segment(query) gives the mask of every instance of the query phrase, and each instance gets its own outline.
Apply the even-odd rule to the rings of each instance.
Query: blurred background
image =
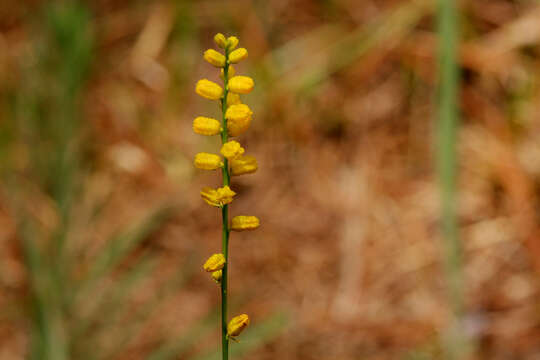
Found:
[[[199,189],[220,184],[220,174],[195,170],[191,159],[199,151],[216,152],[220,141],[192,133],[192,120],[199,115],[218,117],[218,106],[194,94],[195,81],[204,77],[218,82],[218,72],[201,58],[216,32],[238,36],[250,57],[236,67],[237,73],[254,77],[256,90],[242,99],[255,111],[251,129],[238,139],[259,162],[258,173],[233,178],[233,188],[238,194],[230,213],[256,215],[263,221],[257,232],[233,233],[230,246],[230,314],[249,313],[253,323],[231,347],[233,359],[352,359],[540,359],[540,87],[540,3],[533,0],[462,0],[457,21],[450,8],[429,0],[200,0],[103,0],[83,1],[1,0],[0,27],[0,360],[172,359],[219,360],[219,291],[201,266],[209,254],[220,251],[220,213],[200,200]],[[456,35],[460,40],[456,67],[452,56]],[[460,89],[456,107],[453,102],[457,80]]]

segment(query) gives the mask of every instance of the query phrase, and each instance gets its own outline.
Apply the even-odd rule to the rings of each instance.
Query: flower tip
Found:
[[[227,38],[227,45],[230,51],[236,48],[239,42],[239,39],[235,36],[231,36]]]
[[[219,48],[225,49],[227,46],[227,40],[223,34],[221,33],[217,33],[214,37],[214,41]]]

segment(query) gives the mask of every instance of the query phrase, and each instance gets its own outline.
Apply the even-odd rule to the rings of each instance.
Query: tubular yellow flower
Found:
[[[237,136],[243,133],[248,129],[252,119],[252,112],[248,106],[244,104],[238,104],[236,105],[231,105],[226,111],[225,116],[228,121],[227,126],[228,134],[232,136]]]
[[[254,230],[255,229],[259,227],[260,223],[259,219],[255,216],[236,216],[232,218],[231,225],[231,230],[236,231]]]
[[[224,255],[220,253],[218,254],[214,254],[207,259],[203,266],[203,269],[208,272],[214,272],[220,270],[224,267],[226,261]]]
[[[239,335],[249,324],[250,322],[249,318],[247,314],[241,314],[241,315],[234,317],[229,323],[227,327],[227,333],[229,337],[235,337]]]
[[[209,136],[219,134],[221,131],[221,125],[219,121],[215,119],[206,117],[196,117],[193,122],[193,129],[195,133]]]
[[[217,189],[213,189],[209,187],[205,187],[200,191],[201,196],[205,202],[212,206],[219,207],[223,207],[223,206],[232,202],[233,198],[236,194],[235,192],[231,190],[229,186],[225,186]]]
[[[243,48],[238,48],[230,53],[229,56],[229,62],[233,64],[235,64],[247,58],[248,56],[248,54],[247,49]]]
[[[231,161],[230,165],[231,169],[231,175],[236,176],[240,175],[253,173],[257,171],[258,167],[256,159],[252,156],[247,155],[245,156],[241,156]]]
[[[229,65],[228,72],[228,78],[229,78],[233,77],[236,73],[236,72],[235,68],[231,65]],[[220,77],[223,81],[224,79],[224,72],[223,67],[220,72]]]
[[[212,272],[211,276],[214,280],[215,282],[219,284],[221,282],[222,274],[222,270],[220,270]]]
[[[238,38],[234,36],[229,36],[227,40],[227,45],[229,48],[229,50],[231,50],[235,49],[239,42],[239,40]]]
[[[233,141],[229,141],[223,145],[220,152],[226,158],[230,160],[234,159],[242,155],[245,151],[243,147],[241,147],[240,143],[236,141],[232,140]]]
[[[195,155],[194,163],[195,167],[200,169],[207,170],[215,170],[223,167],[223,163],[221,157],[215,154],[207,153],[199,153]]]
[[[227,107],[229,107],[232,105],[236,105],[241,104],[241,100],[239,95],[235,93],[229,92],[227,96]]]
[[[212,100],[218,100],[222,97],[223,93],[223,89],[217,84],[213,82],[206,79],[202,79],[197,82],[195,91],[199,95],[205,98]]]
[[[254,86],[254,82],[252,78],[245,76],[233,76],[228,82],[228,84],[229,90],[235,93],[243,94],[247,94],[251,92],[253,90]]]
[[[225,49],[227,46],[227,40],[225,37],[222,33],[217,33],[214,37],[214,41],[218,47]]]
[[[221,67],[225,66],[225,62],[226,60],[224,55],[213,49],[209,49],[204,52],[204,59],[212,65],[216,67]]]
[[[225,115],[226,119],[234,121],[245,120],[251,117],[253,113],[249,107],[245,104],[238,104],[236,105],[231,105],[226,111]]]

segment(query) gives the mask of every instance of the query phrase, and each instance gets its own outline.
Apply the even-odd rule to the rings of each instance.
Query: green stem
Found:
[[[466,339],[461,328],[464,309],[462,263],[462,251],[458,231],[458,224],[456,212],[456,200],[457,196],[456,181],[456,144],[459,119],[458,105],[460,77],[458,59],[459,29],[457,3],[453,0],[439,0],[438,24],[439,44],[439,66],[438,133],[438,146],[437,163],[442,205],[441,222],[445,262],[445,274],[449,292],[449,300],[454,316],[454,323],[449,330],[450,336],[446,343],[446,358],[451,360],[462,359],[466,357]]]
[[[225,258],[226,262],[222,270],[221,288],[222,342],[222,360],[228,360],[228,348],[229,342],[227,336],[227,301],[228,279],[228,265],[229,261],[228,257],[229,227],[228,205],[224,205],[222,209],[222,252]],[[227,122],[225,115],[227,107],[228,85],[228,74],[229,64],[228,57],[229,53],[228,48],[225,50],[226,64],[223,70],[224,91],[222,101],[221,99],[222,115],[222,130],[221,135],[222,145],[228,141]],[[222,170],[223,182],[223,186],[228,186],[230,183],[230,178],[228,160],[224,157],[224,165]]]

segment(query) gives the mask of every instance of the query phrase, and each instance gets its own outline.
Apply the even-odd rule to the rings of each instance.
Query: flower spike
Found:
[[[200,79],[195,86],[195,92],[206,99],[219,100],[222,122],[210,117],[198,116],[193,121],[193,131],[198,134],[207,136],[220,135],[221,143],[220,155],[211,153],[201,152],[196,154],[194,158],[194,166],[199,169],[208,170],[221,170],[223,182],[220,188],[203,187],[200,192],[201,197],[207,204],[221,209],[222,221],[222,253],[215,254],[209,257],[202,267],[220,287],[222,305],[221,324],[223,360],[228,359],[229,347],[230,340],[236,341],[236,337],[248,326],[250,321],[248,315],[244,314],[234,317],[227,323],[228,273],[229,264],[228,257],[229,239],[231,231],[242,231],[253,230],[259,227],[260,221],[256,216],[240,215],[229,219],[229,206],[237,194],[230,188],[231,176],[254,173],[258,167],[257,161],[254,156],[244,155],[245,150],[238,141],[230,140],[230,137],[242,134],[249,129],[253,113],[247,104],[243,104],[239,94],[249,94],[254,88],[254,80],[248,76],[236,75],[235,67],[231,66],[249,57],[246,48],[237,48],[240,40],[234,36],[226,37],[221,33],[217,33],[214,37],[214,42],[222,52],[210,48],[204,52],[203,58],[219,70],[219,76],[223,82],[221,86],[214,82],[207,79]]]

